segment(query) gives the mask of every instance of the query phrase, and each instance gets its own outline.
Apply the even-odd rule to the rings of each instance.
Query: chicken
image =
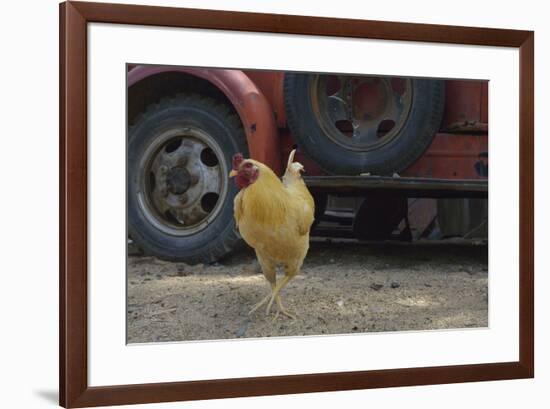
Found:
[[[282,182],[269,167],[257,161],[243,158],[242,154],[236,154],[233,158],[233,169],[230,173],[240,190],[234,200],[234,214],[237,227],[244,241],[255,249],[256,255],[265,277],[271,286],[271,292],[251,309],[249,315],[267,303],[266,314],[269,315],[273,302],[277,303],[278,310],[275,318],[282,314],[292,318],[296,317],[285,309],[281,301],[280,292],[300,270],[309,248],[309,232],[314,219],[314,201],[301,176],[304,167],[299,163],[293,161],[295,152],[293,150],[289,157],[287,168]],[[284,269],[284,277],[277,282],[276,268],[280,264]]]

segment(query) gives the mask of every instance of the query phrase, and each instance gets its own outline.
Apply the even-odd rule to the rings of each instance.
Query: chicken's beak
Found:
[[[230,179],[231,178],[237,176],[238,172],[236,170],[232,169],[229,174]]]

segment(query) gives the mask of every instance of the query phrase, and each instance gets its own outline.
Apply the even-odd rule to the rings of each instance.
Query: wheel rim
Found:
[[[310,97],[314,114],[319,125],[327,136],[335,143],[347,149],[355,151],[368,151],[377,149],[397,138],[404,125],[412,107],[412,81],[406,78],[372,77],[359,77],[339,75],[315,75],[310,78]]]
[[[182,127],[165,131],[156,136],[153,143],[148,146],[140,162],[138,204],[146,219],[158,229],[168,234],[178,236],[187,236],[204,230],[218,215],[227,194],[228,169],[225,157],[217,142],[207,133],[195,127]]]

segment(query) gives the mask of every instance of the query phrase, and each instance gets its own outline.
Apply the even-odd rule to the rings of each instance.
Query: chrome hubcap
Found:
[[[140,165],[140,191],[138,197],[141,208],[146,218],[159,229],[169,234],[181,236],[195,233],[207,227],[218,214],[227,193],[228,168],[223,153],[215,140],[211,136],[200,129],[191,127],[183,127],[164,132],[156,137],[154,143],[149,146],[142,158]]]

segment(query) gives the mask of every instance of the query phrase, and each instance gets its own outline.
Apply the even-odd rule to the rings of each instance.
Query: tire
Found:
[[[214,262],[230,252],[238,245],[240,239],[234,224],[233,201],[238,189],[228,178],[232,156],[238,152],[247,153],[244,133],[238,116],[228,107],[212,99],[192,94],[162,99],[159,103],[149,106],[130,129],[128,137],[128,182],[127,186],[128,232],[133,241],[147,254],[166,260],[186,262],[192,264]]]
[[[400,106],[399,130],[392,131],[395,135],[388,141],[369,148],[358,146],[351,147],[337,143],[329,136],[339,131],[331,125],[325,126],[315,109],[323,104],[314,101],[316,78],[329,77],[315,74],[287,73],[284,82],[284,96],[288,125],[300,148],[325,171],[330,174],[355,175],[367,172],[379,175],[390,175],[396,172],[401,172],[415,162],[429,146],[439,128],[442,119],[444,107],[444,82],[437,80],[413,79],[398,79],[407,83],[407,102],[406,111]],[[375,81],[391,84],[395,79],[376,77],[361,77],[339,76],[340,81],[357,81],[352,78]],[[344,97],[345,93],[337,95]],[[332,98],[322,96],[317,98]],[[323,95],[321,91],[318,95]]]

